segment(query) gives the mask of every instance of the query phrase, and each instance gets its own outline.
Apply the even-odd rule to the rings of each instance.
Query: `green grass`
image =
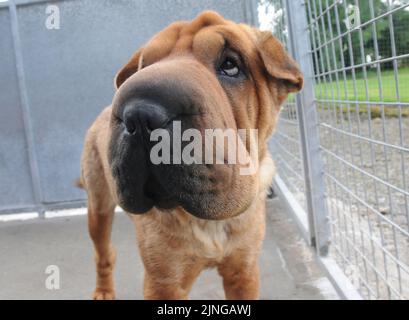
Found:
[[[355,92],[353,77],[349,70],[345,81],[342,73],[338,73],[338,83],[336,82],[335,74],[331,74],[333,82],[323,83],[315,85],[315,92],[317,100],[341,100],[380,102],[397,102],[396,87],[396,82],[393,70],[385,70],[381,71],[382,90],[382,97],[380,91],[378,78],[376,70],[371,70],[367,72],[366,83],[362,72],[355,72],[356,86]],[[404,107],[400,108],[393,106],[384,106],[376,104],[377,105],[370,105],[371,118],[381,118],[384,111],[385,117],[409,117],[409,107]],[[409,67],[398,69],[398,76],[400,99],[401,102],[409,102]],[[348,107],[348,105],[338,105],[338,110],[344,114],[360,112],[358,113],[364,115],[368,113],[368,107],[366,103],[358,104],[358,110],[356,105]],[[318,107],[324,109],[326,108],[325,104],[318,104]],[[368,88],[368,98],[366,95],[366,84]],[[326,81],[329,81],[328,76]]]
[[[331,75],[333,81],[326,84],[322,83],[316,85],[315,92],[317,99],[332,100],[330,99],[343,100],[350,100],[380,102],[397,102],[396,89],[396,84],[393,70],[381,70],[382,92],[383,97],[381,98],[377,74],[376,70],[371,70],[367,72],[368,98],[366,97],[365,84],[365,80],[362,72],[356,72],[356,95],[354,91],[354,84],[351,71],[347,72],[346,80],[344,83],[344,78],[342,73],[338,73],[338,86],[336,81],[335,74]],[[404,68],[399,68],[398,75],[400,98],[400,102],[409,102],[409,67]],[[329,81],[328,75],[326,81]]]

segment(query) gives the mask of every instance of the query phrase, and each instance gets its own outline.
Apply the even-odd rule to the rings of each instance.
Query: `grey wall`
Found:
[[[31,209],[41,210],[57,204],[65,206],[79,203],[85,199],[85,193],[73,187],[73,182],[79,175],[79,162],[85,132],[100,111],[111,102],[113,94],[113,79],[116,72],[127,60],[132,53],[155,33],[176,20],[193,18],[204,9],[213,9],[230,19],[240,22],[254,23],[255,0],[72,0],[60,1],[22,0],[0,6],[0,201],[0,211]],[[61,26],[60,30],[48,30],[45,26],[46,14],[45,9],[48,4],[57,4],[60,10]]]

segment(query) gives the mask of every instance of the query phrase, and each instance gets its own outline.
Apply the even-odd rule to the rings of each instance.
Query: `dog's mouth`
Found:
[[[227,210],[219,215],[210,215],[212,207],[224,207],[226,200],[221,195],[220,191],[216,190],[214,178],[210,179],[206,178],[202,175],[193,173],[182,165],[171,165],[167,166],[159,166],[153,169],[148,166],[140,170],[148,172],[143,183],[139,180],[137,181],[130,178],[126,179],[123,177],[128,177],[135,173],[119,170],[116,171],[124,173],[113,175],[117,185],[117,193],[120,206],[127,212],[134,214],[145,214],[155,207],[164,211],[168,211],[177,208],[182,208],[187,212],[201,219],[215,219],[217,220],[227,218],[228,212]],[[195,170],[203,171],[197,168]]]
[[[180,206],[180,202],[173,196],[158,182],[156,178],[152,176],[147,182],[144,189],[144,196],[152,202],[154,206],[160,209],[164,209],[169,210]]]
[[[166,190],[162,186],[153,175],[149,175],[145,183],[140,184],[132,183],[126,183],[126,180],[119,177],[128,176],[132,173],[125,173],[115,177],[117,184],[117,193],[120,206],[127,212],[133,214],[144,214],[150,211],[154,207],[167,210],[173,209],[181,205],[181,204],[174,195],[172,195]],[[121,170],[117,170],[117,172],[121,172]]]

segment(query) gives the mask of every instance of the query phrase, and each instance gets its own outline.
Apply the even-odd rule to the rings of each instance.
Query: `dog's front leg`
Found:
[[[113,279],[113,271],[116,258],[116,254],[111,243],[111,233],[114,211],[114,207],[108,209],[108,212],[98,212],[94,210],[92,205],[88,204],[88,226],[90,235],[94,245],[95,250],[96,276],[96,288],[93,295],[93,299],[98,300],[110,300],[115,298]]]
[[[259,291],[260,283],[259,276],[260,276],[258,263],[257,259],[250,259],[254,261],[250,262],[245,258],[241,259],[233,256],[234,257],[227,258],[218,268],[219,273],[223,279],[223,283],[226,299],[231,300],[254,300],[259,298]]]
[[[168,260],[166,258],[157,264],[153,264],[151,259],[147,264],[145,256],[145,267],[146,265],[144,280],[144,298],[148,300],[187,300],[189,293],[194,282],[203,269],[203,264],[196,262],[185,262],[188,260],[180,257]]]
[[[166,283],[152,279],[150,276],[145,274],[144,281],[144,298],[148,300],[187,300],[189,291],[183,287],[182,283],[178,282],[170,283]]]

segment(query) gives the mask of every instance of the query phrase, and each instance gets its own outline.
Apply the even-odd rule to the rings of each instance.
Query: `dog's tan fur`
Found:
[[[116,77],[116,85],[119,89],[123,83],[146,65],[152,65],[172,55],[182,56],[187,53],[202,61],[214,54],[211,47],[215,45],[214,32],[223,32],[249,61],[248,67],[252,70],[251,79],[241,88],[225,88],[221,91],[221,87],[206,80],[207,75],[198,79],[207,90],[208,99],[213,99],[212,95],[225,95],[218,101],[231,111],[223,116],[237,128],[255,128],[259,130],[259,170],[252,181],[254,185],[251,204],[240,214],[225,220],[202,220],[191,215],[179,206],[168,213],[155,208],[142,215],[130,215],[135,225],[140,253],[145,267],[144,292],[145,299],[186,299],[193,282],[204,268],[216,267],[222,278],[227,299],[257,299],[259,294],[259,277],[258,258],[264,234],[265,222],[265,193],[274,174],[274,165],[268,153],[266,142],[276,123],[281,105],[289,92],[299,90],[302,86],[302,76],[293,60],[287,56],[281,45],[271,34],[259,31],[245,25],[238,25],[225,19],[213,12],[205,12],[191,22],[176,22],[157,35],[143,48],[138,51]],[[110,238],[114,209],[119,200],[108,162],[108,143],[111,133],[110,122],[112,107],[107,107],[98,117],[87,133],[82,159],[82,171],[81,182],[88,194],[88,217],[89,232],[94,244],[96,256],[97,281],[94,299],[113,299],[115,295],[112,275],[115,262],[115,254]],[[224,202],[235,204],[241,200],[237,193],[223,194]],[[217,116],[212,113],[206,121],[210,126],[217,122]],[[201,45],[191,43],[200,30]]]

